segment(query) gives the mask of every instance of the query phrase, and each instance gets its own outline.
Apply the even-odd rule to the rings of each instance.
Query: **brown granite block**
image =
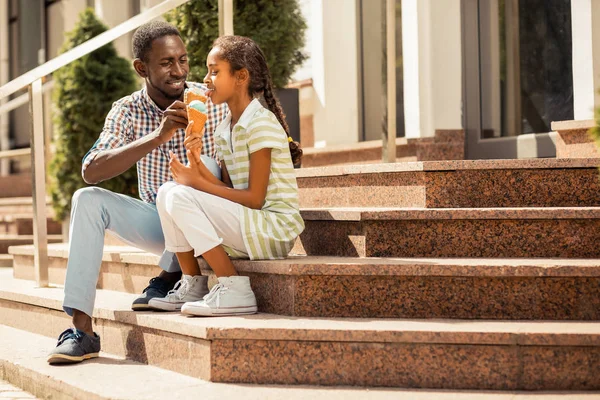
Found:
[[[31,280],[35,280],[35,273],[33,265],[33,259],[32,255],[17,255],[13,255],[13,276],[18,279]],[[48,271],[49,279],[49,283],[61,285],[65,283],[66,269],[65,260],[54,257],[49,257]]]
[[[465,157],[464,143],[421,143],[417,144],[417,160],[420,161],[449,160],[463,160]]]
[[[430,172],[425,176],[426,188],[426,208],[455,208],[464,207],[468,208],[501,207],[557,207],[600,206],[600,178],[596,167],[585,169],[543,169],[501,170],[471,170]]]
[[[412,276],[295,276],[292,284],[288,283],[291,277],[286,280],[288,290],[293,291],[293,304],[289,304],[289,300],[279,301],[280,293],[271,289],[278,286],[281,276],[257,274],[245,274],[250,276],[253,287],[259,299],[259,311],[269,313],[307,317],[397,318],[504,319],[547,320],[600,320],[600,278],[520,278]],[[265,285],[266,280],[272,280],[272,285]]]
[[[42,335],[50,337],[57,338],[59,334],[71,325],[71,318],[64,312],[58,311],[0,299],[0,324]]]
[[[28,197],[32,197],[32,179],[30,173],[25,173],[21,174],[14,174],[0,177],[0,198]]]
[[[363,231],[365,242],[365,257],[464,257],[509,258],[513,257],[578,258],[600,258],[600,219],[570,219],[476,220],[425,220],[363,221]],[[315,246],[311,243],[304,243],[304,250],[318,251],[324,256],[332,253],[349,255],[350,246],[326,254],[323,247]],[[331,229],[338,235],[337,239],[340,243],[343,238],[339,228]],[[311,236],[310,232],[305,236],[301,236],[302,241]],[[354,231],[360,229],[354,226]]]
[[[324,148],[303,148],[304,152],[302,160],[302,167],[305,168],[326,166],[342,164],[365,163],[381,163],[382,159],[382,142],[379,140],[375,140],[347,145],[331,146]],[[409,158],[416,162],[417,143],[423,139],[414,139],[396,138],[396,155],[397,159],[405,159]]]
[[[425,203],[425,173],[404,172],[398,173],[364,174],[337,176],[327,176],[316,178],[307,178],[298,179],[300,207],[330,207],[359,206],[366,205],[374,207],[390,207],[394,206],[411,207],[422,207]]]
[[[515,390],[518,386],[519,370],[518,350],[516,346],[473,346],[463,345],[354,343],[241,340],[221,340],[213,342],[213,380],[219,382],[263,384],[291,384],[377,386],[420,388]]]
[[[259,312],[264,312],[282,315],[296,315],[294,311],[295,303],[295,295],[296,291],[295,286],[296,277],[288,275],[260,274],[247,273],[240,273],[250,277],[251,286],[256,296]]]
[[[464,145],[465,139],[465,133],[463,129],[457,130],[451,130],[448,129],[444,130],[435,130],[434,141],[437,143],[463,143]]]
[[[555,347],[533,346],[523,346],[520,350],[520,357],[522,361],[522,373],[520,389],[527,390],[600,390],[600,347]]]
[[[332,224],[331,221],[305,221],[305,230],[296,241],[295,245],[290,254],[311,255],[330,255],[356,257],[366,257],[365,242],[365,236],[360,222],[354,222],[336,221]]]
[[[210,342],[205,340],[139,326],[110,321],[100,318],[94,318],[94,329],[102,337],[102,350],[112,354],[163,368],[202,379],[210,379],[209,363],[210,359]],[[50,337],[55,338],[65,329],[72,325],[71,318],[61,311],[12,302],[0,299],[0,321],[5,325]]]
[[[582,160],[579,164],[574,160],[503,160],[493,162],[485,161],[454,161],[324,168],[299,171],[298,176],[300,207],[422,207],[437,208],[484,207],[550,207],[595,206],[600,205],[600,178],[598,171],[600,159],[592,160]]]
[[[14,233],[20,235],[33,235],[33,216],[29,217],[21,217],[15,218],[14,225],[14,231],[9,233]],[[62,228],[62,223],[57,222],[52,218],[47,218],[47,234],[61,234]]]
[[[211,377],[210,367],[210,341],[200,339],[158,330],[99,319],[95,319],[95,329],[102,338],[103,350],[111,354],[119,355],[138,362],[148,364],[198,378],[207,380]]]
[[[572,214],[573,219],[548,219],[550,210],[527,210],[533,213],[528,218],[514,219],[502,219],[513,215],[517,216],[521,211],[508,210],[503,214],[500,209],[485,213],[489,219],[476,219],[476,211],[464,209],[456,212],[456,216],[433,210],[421,210],[417,212],[406,210],[393,211],[387,216],[376,213],[364,212],[361,221],[335,221],[346,216],[341,211],[338,217],[333,213],[317,210],[305,213],[305,229],[297,241],[291,254],[351,257],[448,257],[525,258],[534,257],[557,258],[600,258],[600,218],[576,219],[576,213],[585,214],[585,210],[576,209],[564,210]],[[383,218],[397,218],[397,220],[383,220]]]
[[[589,131],[596,125],[594,120],[583,120],[581,121],[560,121],[552,123],[552,129],[557,132],[556,148],[557,158],[596,158],[600,157],[600,151]]]

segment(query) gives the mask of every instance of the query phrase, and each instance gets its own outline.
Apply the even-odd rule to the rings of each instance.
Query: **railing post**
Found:
[[[48,287],[48,240],[47,233],[45,165],[43,103],[42,79],[38,79],[29,86],[29,103],[31,126],[31,156],[33,191],[33,208],[34,216],[33,223],[34,245],[34,266],[36,283],[40,287]]]
[[[219,36],[230,35],[234,35],[233,18],[233,0],[219,0],[218,3],[219,27]]]
[[[387,128],[382,139],[382,144],[383,162],[392,163],[396,161],[396,67],[396,42],[395,38],[396,32],[395,10],[396,4],[396,0],[386,0],[386,64],[387,80],[386,84],[387,88]]]

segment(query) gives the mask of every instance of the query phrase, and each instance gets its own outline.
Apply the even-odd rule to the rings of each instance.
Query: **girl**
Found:
[[[207,58],[208,72],[204,80],[208,88],[207,94],[214,104],[228,103],[230,112],[214,133],[222,170],[222,180],[218,180],[200,161],[198,148],[188,152],[189,166],[184,166],[175,155],[171,156],[170,168],[175,181],[163,185],[158,192],[157,206],[165,236],[166,249],[176,253],[183,273],[182,281],[164,299],[151,299],[149,306],[167,310],[180,310],[185,314],[202,316],[251,314],[257,311],[256,298],[250,286],[249,278],[238,275],[229,257],[248,257],[252,260],[285,258],[305,226],[299,212],[298,191],[293,165],[299,163],[302,153],[299,144],[289,137],[289,130],[279,103],[274,96],[271,78],[264,54],[257,44],[249,38],[237,36],[225,36],[217,39]],[[202,256],[218,277],[218,282],[207,295],[206,276],[202,278],[196,257]],[[257,98],[262,95],[269,109],[264,108]],[[199,139],[189,136],[187,145],[191,146]]]

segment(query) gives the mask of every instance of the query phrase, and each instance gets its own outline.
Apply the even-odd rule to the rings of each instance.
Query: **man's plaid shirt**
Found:
[[[84,157],[82,163],[82,175],[98,153],[104,150],[119,148],[147,135],[156,130],[160,125],[163,116],[163,112],[148,95],[145,88],[115,102],[106,118],[104,127],[99,138],[90,150]],[[144,202],[154,203],[159,187],[166,182],[172,180],[169,170],[169,151],[173,151],[182,163],[187,163],[186,149],[184,145],[185,129],[178,129],[171,140],[155,149],[137,162],[139,196]],[[213,135],[216,128],[226,116],[228,111],[226,104],[214,105],[209,98],[207,102],[208,118],[205,126],[206,130],[203,139],[203,147],[202,154],[216,159],[216,148]],[[191,82],[187,82],[187,87],[197,87],[206,90],[205,85]]]

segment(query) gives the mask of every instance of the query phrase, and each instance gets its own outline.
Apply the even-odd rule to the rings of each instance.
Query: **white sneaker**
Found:
[[[149,308],[166,311],[179,311],[184,303],[194,301],[200,300],[209,292],[208,287],[208,276],[197,276],[183,275],[181,279],[169,293],[163,298],[151,298],[148,303]]]
[[[227,316],[253,314],[257,312],[257,305],[256,298],[251,288],[249,277],[243,276],[219,277],[218,282],[205,297],[202,301],[188,302],[182,306],[181,311],[184,314],[198,316]]]

